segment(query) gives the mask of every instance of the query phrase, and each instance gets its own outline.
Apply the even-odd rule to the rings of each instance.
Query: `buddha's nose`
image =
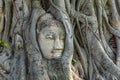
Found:
[[[54,49],[60,50],[64,49],[63,48],[61,44],[60,39],[56,39],[54,43]]]

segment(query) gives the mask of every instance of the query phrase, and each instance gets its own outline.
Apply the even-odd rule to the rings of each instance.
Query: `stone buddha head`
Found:
[[[61,22],[58,21],[52,18],[52,16],[48,15],[46,15],[51,17],[44,17],[46,18],[45,20],[42,16],[43,20],[42,18],[40,22],[38,22],[37,26],[38,40],[39,46],[41,51],[44,58],[49,59],[60,58],[62,55],[63,50],[64,52],[64,44],[65,34],[65,30]]]

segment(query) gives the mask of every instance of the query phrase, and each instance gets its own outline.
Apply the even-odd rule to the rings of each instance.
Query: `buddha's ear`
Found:
[[[41,23],[37,22],[36,29],[37,34],[40,34],[40,28],[39,24]]]
[[[37,34],[41,34],[40,33],[39,29],[35,30],[37,31]]]

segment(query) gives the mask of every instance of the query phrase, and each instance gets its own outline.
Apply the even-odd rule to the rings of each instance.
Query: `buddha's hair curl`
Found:
[[[48,14],[43,15],[38,21],[37,26],[38,31],[41,31],[42,28],[47,27],[55,26],[59,27],[63,27],[63,24],[59,21],[55,20],[52,16],[53,15]]]

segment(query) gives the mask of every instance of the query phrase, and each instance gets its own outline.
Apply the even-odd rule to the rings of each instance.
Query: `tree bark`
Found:
[[[120,67],[119,69],[120,63],[120,25],[120,0],[0,0],[0,57],[0,80],[119,80],[120,78]],[[47,25],[47,21],[51,21],[50,24],[53,20],[54,22],[58,22],[58,24],[62,24],[61,27],[64,27],[65,30],[64,49],[60,58],[54,59],[46,59],[44,56],[39,43],[38,32],[39,32],[38,28],[46,27],[44,26]],[[2,45],[2,41],[9,46]]]

